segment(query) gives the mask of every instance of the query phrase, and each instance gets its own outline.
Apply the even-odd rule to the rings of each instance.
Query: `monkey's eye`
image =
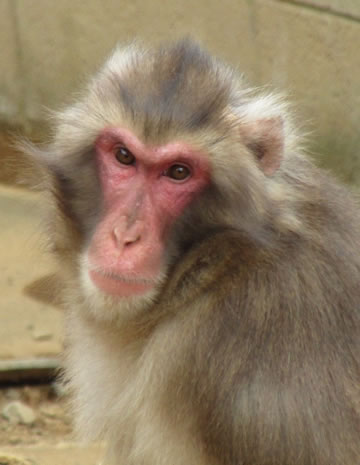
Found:
[[[183,165],[177,164],[173,164],[165,173],[165,175],[176,181],[180,181],[184,180],[189,177],[191,173],[189,168]]]
[[[123,147],[117,147],[115,150],[115,156],[117,160],[118,161],[122,164],[129,165],[131,165],[135,163],[135,158],[133,154],[125,148]]]

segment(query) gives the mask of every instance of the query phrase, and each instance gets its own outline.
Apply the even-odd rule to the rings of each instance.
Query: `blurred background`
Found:
[[[197,38],[213,52],[239,69],[253,85],[271,85],[286,91],[298,106],[304,119],[315,132],[311,147],[324,164],[335,169],[345,180],[356,183],[360,181],[360,164],[358,152],[360,137],[360,0],[225,0],[221,1],[211,0],[146,0],[86,0],[64,0],[57,2],[46,0],[0,0],[0,121],[7,126],[16,126],[31,130],[37,129],[44,124],[44,107],[59,108],[74,94],[86,77],[99,67],[116,43],[126,43],[138,37],[148,43],[156,43],[187,35]]]
[[[42,249],[41,242],[43,197],[41,192],[34,192],[19,184],[26,168],[20,155],[11,148],[9,135],[22,134],[39,139],[46,135],[48,125],[45,108],[59,109],[72,99],[90,74],[96,71],[117,43],[128,43],[137,38],[152,44],[187,36],[200,40],[210,51],[237,68],[253,86],[264,86],[284,91],[297,108],[299,119],[310,133],[309,150],[314,158],[344,181],[356,187],[360,182],[360,0],[352,0],[155,0],[64,0],[57,2],[49,0],[0,0],[0,382],[7,386],[0,400],[0,446],[18,448],[42,438],[45,443],[57,444],[58,438],[67,430],[66,422],[59,412],[52,416],[61,423],[52,424],[42,410],[44,399],[40,392],[34,401],[31,394],[8,394],[8,384],[20,379],[36,378],[41,370],[53,369],[62,346],[62,313],[58,298],[61,282],[51,258]],[[11,420],[5,410],[14,400],[34,409],[35,418],[26,425],[21,415]],[[51,458],[43,456],[41,463],[83,463],[75,452],[63,458],[58,450]],[[52,426],[57,432],[51,436]]]

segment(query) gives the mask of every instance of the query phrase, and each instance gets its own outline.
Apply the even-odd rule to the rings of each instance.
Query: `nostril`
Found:
[[[139,220],[136,220],[128,229],[124,234],[123,241],[124,246],[128,247],[138,242],[142,238],[144,230],[143,229],[144,225],[143,221]]]
[[[129,246],[139,241],[140,239],[140,235],[138,235],[135,237],[130,239],[124,240],[124,246]]]

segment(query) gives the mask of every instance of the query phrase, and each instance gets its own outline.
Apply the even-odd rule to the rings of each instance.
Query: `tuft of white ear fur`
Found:
[[[274,117],[259,119],[241,126],[241,132],[246,145],[253,152],[257,159],[260,167],[264,174],[270,176],[280,167],[284,152],[284,136],[283,119],[280,117]]]
[[[255,156],[259,164],[260,169],[268,176],[272,175],[280,168],[283,158],[286,154],[291,152],[291,147],[294,147],[297,142],[297,137],[295,132],[292,128],[292,122],[288,109],[288,105],[282,96],[271,94],[257,95],[253,96],[251,91],[248,96],[241,99],[241,103],[233,109],[239,122],[239,130],[242,138],[245,144]]]

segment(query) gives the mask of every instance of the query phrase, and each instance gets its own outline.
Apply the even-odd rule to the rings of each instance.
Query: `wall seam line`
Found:
[[[326,6],[322,6],[305,3],[300,0],[274,0],[278,3],[282,3],[296,7],[300,7],[306,9],[320,13],[322,13],[341,18],[353,22],[360,23],[360,18],[350,13],[341,12]]]

